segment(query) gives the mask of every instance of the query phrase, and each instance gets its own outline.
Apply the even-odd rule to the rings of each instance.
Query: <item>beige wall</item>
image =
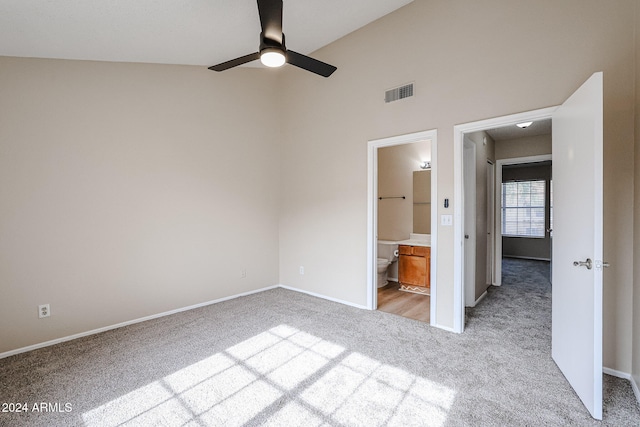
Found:
[[[635,88],[635,112],[635,164],[634,191],[635,195],[634,202],[634,281],[633,296],[633,322],[632,375],[636,385],[640,385],[640,55],[636,55],[635,74],[636,83]],[[640,48],[640,1],[636,1],[636,53]]]
[[[504,140],[496,141],[495,150],[496,160],[510,159],[513,158],[534,156],[548,154],[552,154],[552,141],[551,134],[547,134],[510,140]]]
[[[413,171],[413,233],[420,234],[431,234],[431,212],[432,208],[431,199],[431,188],[432,190],[431,176],[432,170]]]
[[[0,353],[33,344],[272,285],[278,284],[279,144],[278,110],[271,105],[277,96],[273,74],[251,69],[219,74],[197,67],[0,58],[0,335]],[[37,305],[51,303],[51,317],[38,320]],[[239,278],[244,267],[248,277]]]
[[[604,366],[630,373],[633,348],[640,349],[640,337],[632,341],[634,259],[639,262],[640,232],[632,234],[634,211],[639,217],[638,177],[634,172],[634,111],[639,108],[633,85],[640,86],[636,63],[637,0],[538,0],[535,4],[505,0],[418,0],[315,53],[339,69],[329,80],[289,67],[278,72],[242,69],[216,75],[197,67],[32,60],[0,58],[0,196],[0,281],[4,297],[0,301],[0,352],[276,283],[281,283],[364,306],[366,299],[367,140],[431,129],[438,129],[438,214],[453,213],[441,205],[444,197],[453,201],[453,125],[560,104],[594,72],[605,71],[605,257],[613,263],[605,273]],[[436,323],[447,328],[453,326],[453,227],[438,226]],[[411,81],[416,85],[414,98],[384,105],[383,90]],[[37,320],[36,305],[51,302],[53,315],[48,320]],[[634,374],[640,375],[640,351],[634,352]],[[239,271],[250,259],[247,280],[239,280]],[[640,292],[634,292],[636,313],[640,307]],[[306,275],[298,275],[299,265],[305,265]]]
[[[316,52],[318,58],[339,66],[337,72],[327,80],[290,68],[283,71],[284,84],[282,166],[282,207],[280,235],[280,273],[281,283],[362,305],[366,304],[367,204],[367,140],[437,128],[438,214],[454,213],[442,207],[442,198],[453,200],[453,125],[561,104],[594,72],[604,71],[605,129],[604,165],[605,179],[605,257],[616,261],[605,274],[604,365],[627,373],[631,370],[632,278],[633,172],[634,124],[635,0],[594,1],[574,0],[539,0],[533,8],[530,2],[503,0],[466,1],[460,0],[418,0]],[[453,227],[438,226],[436,324],[453,327]],[[383,99],[384,89],[408,82],[415,82],[415,97],[385,106]],[[322,168],[307,168],[309,158],[322,163]],[[306,265],[306,275],[298,275],[298,265]]]
[[[405,199],[384,199],[378,201],[378,238],[384,240],[403,240],[408,239],[413,231],[413,172],[421,170],[419,166],[420,161],[431,161],[430,141],[422,141],[414,143],[378,148],[378,196],[383,198],[405,196]]]

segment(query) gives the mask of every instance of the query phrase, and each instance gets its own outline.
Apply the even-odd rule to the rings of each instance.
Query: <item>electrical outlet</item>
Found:
[[[247,272],[245,268],[244,268],[242,269],[241,270],[241,278],[246,278],[247,276]]]
[[[43,318],[51,316],[50,315],[50,304],[46,304],[42,305],[39,305],[38,308],[39,318]]]
[[[304,267],[305,266],[300,266],[299,269],[299,273],[300,275],[304,275],[305,274]]]

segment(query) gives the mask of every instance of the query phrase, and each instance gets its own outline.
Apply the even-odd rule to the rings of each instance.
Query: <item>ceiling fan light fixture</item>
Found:
[[[286,61],[284,53],[280,50],[276,48],[266,48],[261,51],[260,55],[260,59],[263,64],[268,67],[279,67],[283,65]]]
[[[519,123],[515,125],[518,127],[524,129],[532,125],[534,123],[532,122],[522,122],[524,123]]]

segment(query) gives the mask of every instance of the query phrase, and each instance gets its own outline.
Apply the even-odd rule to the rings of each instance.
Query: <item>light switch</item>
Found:
[[[441,215],[441,225],[446,226],[452,226],[453,219],[453,215]]]

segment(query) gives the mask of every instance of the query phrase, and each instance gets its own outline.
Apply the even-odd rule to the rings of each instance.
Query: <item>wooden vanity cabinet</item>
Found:
[[[399,245],[399,257],[398,278],[401,285],[405,285],[406,290],[411,290],[411,287],[430,288],[430,247],[417,246]],[[420,292],[422,290],[418,289],[416,291]]]

